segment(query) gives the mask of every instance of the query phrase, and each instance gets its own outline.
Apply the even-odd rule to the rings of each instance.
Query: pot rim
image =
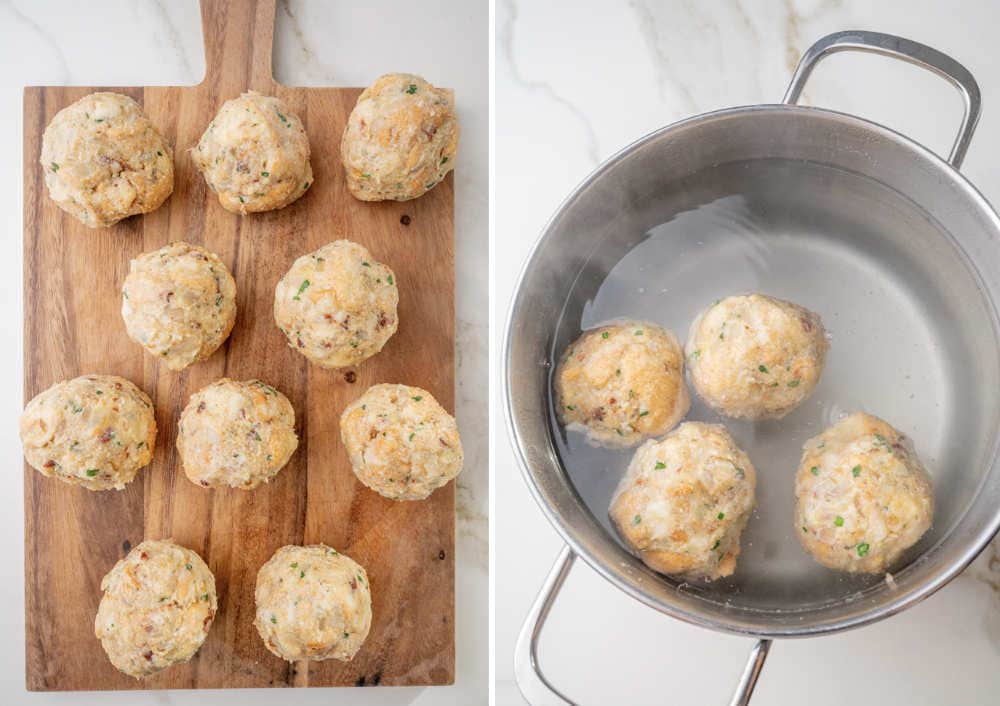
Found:
[[[595,571],[618,589],[651,608],[687,623],[733,635],[763,639],[800,638],[831,634],[869,625],[896,614],[926,599],[942,588],[970,565],[1000,530],[1000,505],[989,520],[950,562],[944,563],[912,590],[874,608],[870,608],[852,617],[810,624],[781,625],[768,629],[749,627],[663,603],[639,588],[623,574],[594,556],[578,537],[561,512],[548,503],[536,481],[516,427],[510,376],[514,315],[523,290],[523,284],[553,226],[569,204],[590,186],[637,149],[667,133],[709,120],[766,112],[788,112],[821,116],[873,132],[931,161],[957,185],[968,199],[986,214],[1000,233],[1000,217],[982,194],[960,171],[923,145],[895,130],[852,114],[823,108],[782,103],[768,103],[725,108],[685,118],[657,129],[629,143],[597,166],[564,198],[542,228],[517,276],[505,319],[505,332],[501,358],[505,427],[523,479],[544,515],[569,547]],[[996,434],[986,467],[995,472],[1000,465],[1000,434]],[[952,238],[974,275],[982,281],[979,267],[961,245]],[[1000,302],[992,300],[987,290],[987,299],[991,302],[995,323]],[[979,497],[986,475],[974,497]]]

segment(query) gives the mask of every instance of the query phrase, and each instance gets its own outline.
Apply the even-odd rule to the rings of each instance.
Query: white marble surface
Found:
[[[869,29],[895,33],[935,46],[963,62],[978,78],[984,95],[984,115],[963,170],[994,204],[1000,204],[1000,175],[994,163],[1000,140],[1000,64],[995,32],[1000,20],[1000,4],[986,0],[946,4],[930,0],[737,0],[702,2],[679,0],[592,0],[587,2],[496,0],[496,248],[494,309],[500,336],[515,277],[542,225],[567,193],[602,160],[637,137],[680,118],[726,106],[779,101],[801,52],[821,35],[841,29]],[[1000,555],[994,544],[975,565],[938,594],[910,611],[869,628],[831,637],[775,644],[753,703],[775,706],[866,704],[997,704],[1000,683]],[[721,704],[727,701],[751,642],[687,626],[642,607],[578,562],[568,580],[542,640],[540,659],[554,682],[583,704]],[[500,418],[496,420],[496,703],[501,706],[523,703],[513,680],[511,657],[519,624],[561,545],[521,481]],[[958,96],[940,79],[879,57],[840,55],[824,63],[807,89],[806,102],[854,112],[895,127],[942,153],[950,146],[960,113]]]
[[[294,698],[297,704],[485,704],[488,672],[487,620],[488,555],[487,342],[488,320],[487,243],[489,91],[488,74],[488,5],[484,2],[441,0],[436,2],[284,0],[278,2],[274,52],[275,78],[289,85],[363,86],[382,73],[402,70],[422,74],[436,84],[455,88],[463,135],[456,175],[457,360],[458,364],[457,414],[466,452],[466,470],[459,480],[457,530],[457,676],[455,687],[378,689],[309,689],[292,695],[266,690],[100,694],[28,694],[24,689],[23,524],[20,448],[15,429],[21,401],[21,144],[22,86],[44,84],[111,85],[196,84],[204,74],[204,60],[198,0],[104,0],[95,3],[60,0],[25,2],[0,2],[0,125],[3,168],[0,172],[0,212],[4,227],[0,273],[3,342],[0,363],[8,372],[9,393],[0,405],[0,443],[10,482],[0,504],[0,628],[5,636],[0,647],[0,702],[9,703],[56,704],[269,704]],[[393,38],[374,48],[371,39],[376,35]],[[100,649],[96,642],[80,649]]]

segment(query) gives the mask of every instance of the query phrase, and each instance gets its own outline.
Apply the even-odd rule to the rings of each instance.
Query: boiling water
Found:
[[[935,480],[937,507],[934,529],[900,562],[902,567],[945,531],[970,498],[972,484],[951,479],[976,472],[972,438],[981,436],[975,420],[964,419],[963,396],[976,385],[967,336],[955,325],[969,310],[968,293],[957,291],[947,262],[962,268],[961,255],[931,219],[898,194],[864,178],[816,165],[777,162],[733,165],[712,168],[680,185],[693,208],[665,213],[655,226],[630,231],[631,219],[586,257],[560,318],[549,366],[581,331],[619,318],[647,320],[671,329],[683,343],[691,322],[704,307],[727,295],[757,292],[793,301],[821,315],[831,343],[823,378],[809,399],[781,420],[753,423],[722,418],[693,395],[688,419],[725,424],[758,471],[757,508],[745,531],[736,574],[711,584],[687,587],[708,599],[771,612],[793,605],[811,607],[854,597],[884,581],[882,576],[852,576],[823,568],[804,553],[793,525],[794,479],[803,443],[847,413],[860,410],[880,416],[913,439],[918,454]],[[633,453],[591,447],[578,433],[566,433],[551,416],[553,435],[564,468],[591,512],[616,537],[607,516],[611,496]]]

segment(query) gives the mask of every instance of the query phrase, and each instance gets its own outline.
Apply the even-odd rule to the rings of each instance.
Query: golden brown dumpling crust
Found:
[[[636,445],[646,438],[666,433],[682,419],[689,409],[690,401],[683,375],[683,355],[676,337],[668,330],[648,322],[624,321],[586,331],[565,350],[555,375],[556,404],[560,421],[568,427],[585,433],[591,442],[598,445],[618,448]]]
[[[361,94],[350,116],[342,139],[341,156],[350,192],[358,199],[368,201],[394,200],[403,201],[419,197],[438,184],[453,169],[459,141],[459,129],[452,94],[448,91],[436,88],[422,78],[411,74],[388,74],[379,78]]]

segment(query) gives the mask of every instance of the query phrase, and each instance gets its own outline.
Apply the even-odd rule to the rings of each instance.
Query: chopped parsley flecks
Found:
[[[294,562],[290,565],[293,569],[298,567],[298,562]]]
[[[366,262],[368,261],[364,261],[361,263],[363,267],[371,267],[370,263]]]
[[[389,285],[393,285],[394,283],[394,279],[392,275],[388,275],[386,280]]]
[[[59,170],[60,166],[57,162],[53,162],[50,164],[50,168],[52,172],[56,172]]]
[[[637,514],[633,517],[632,522],[632,526],[636,526],[641,523],[642,519],[640,515]]]
[[[701,352],[700,350],[696,350],[692,352],[691,357],[694,359],[698,359],[700,356]]]
[[[854,477],[858,477],[860,475],[861,471],[861,467],[860,465],[856,465],[852,470],[852,474]]]
[[[289,122],[287,118],[279,111],[277,110],[275,111],[280,120],[288,126]]]
[[[409,436],[409,441],[411,441],[412,442],[415,436],[415,432],[411,432]]]
[[[99,469],[94,468],[96,469],[87,469],[85,474],[89,477],[93,477],[95,476],[99,473]]]
[[[246,203],[246,200],[244,196],[241,195],[237,198],[239,198],[239,201],[241,204]]]
[[[819,467],[818,466],[814,466],[810,469],[811,473],[815,476],[818,476],[820,471]]]
[[[844,521],[843,517],[839,515],[835,517],[834,521],[834,525],[838,527],[842,527],[844,523]]]
[[[268,177],[270,176],[270,172],[268,171],[263,171],[260,173],[262,177]]]
[[[725,513],[723,512],[719,512],[717,516],[717,519],[721,521],[722,520],[725,518]]]
[[[763,373],[768,373],[768,369],[765,365],[761,364],[758,366],[758,370]]]
[[[865,557],[869,552],[871,546],[867,543],[861,543],[857,545],[857,553],[859,557]]]
[[[609,338],[609,332],[605,331],[601,334],[602,339],[606,339],[605,340]]]
[[[416,93],[417,89],[417,85],[412,83],[410,84],[409,84],[405,92],[412,95]]]
[[[188,571],[192,571],[193,569],[193,565],[189,563],[188,562],[185,566],[185,567]]]
[[[574,405],[566,405],[566,409],[570,411],[575,411],[575,409],[576,409]]]
[[[720,545],[721,544],[721,540],[716,540],[716,541],[712,547],[711,550],[712,551],[716,550]]]
[[[445,164],[449,161],[449,157],[445,156],[443,156],[441,161],[440,164]]]
[[[309,280],[305,279],[300,285],[296,295],[292,299],[297,301],[301,300],[301,296],[304,292],[311,284]]]
[[[649,413],[649,411],[648,410],[644,410],[640,412],[639,417],[643,417],[648,415]]]
[[[645,332],[641,329],[637,330],[634,333],[635,336],[642,336],[644,333]]]
[[[272,615],[270,618],[271,623],[273,624],[277,624],[277,621],[276,616]]]
[[[304,579],[304,570],[302,572],[301,570],[299,576],[301,580],[303,577]]]
[[[666,468],[666,464],[661,461],[657,461],[654,466],[654,470],[662,470]]]
[[[422,396],[421,395],[417,395],[412,397],[413,400],[418,402],[422,400]]]
[[[793,388],[797,387],[800,383],[800,379],[794,379],[788,383],[788,388]]]

